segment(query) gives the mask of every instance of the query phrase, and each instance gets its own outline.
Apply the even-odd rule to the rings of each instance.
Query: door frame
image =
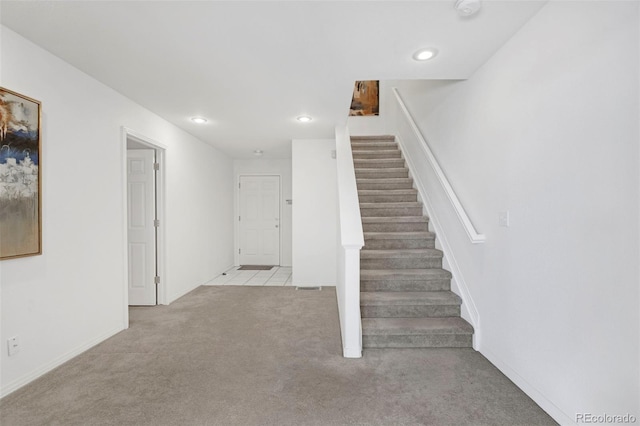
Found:
[[[282,217],[283,209],[282,202],[283,196],[282,187],[283,183],[282,175],[278,173],[242,172],[235,175],[234,190],[235,205],[234,208],[234,232],[235,236],[234,241],[234,266],[240,266],[239,260],[240,238],[240,227],[238,218],[240,214],[240,180],[242,176],[251,177],[279,177],[279,198],[278,202],[280,214],[280,221],[278,230],[279,246],[279,263],[282,263]]]
[[[156,214],[160,224],[157,230],[156,246],[157,264],[157,269],[160,282],[157,286],[157,305],[167,305],[167,297],[166,252],[166,217],[165,213],[166,205],[165,165],[166,145],[128,128],[123,126],[121,133],[122,196],[123,204],[122,218],[123,240],[123,260],[125,267],[123,273],[123,281],[122,285],[124,313],[123,317],[124,327],[128,329],[129,323],[128,309],[129,305],[128,286],[128,250],[127,237],[128,233],[127,224],[127,210],[128,206],[127,187],[127,141],[131,140],[155,150],[156,154],[156,161],[160,166],[156,176]]]

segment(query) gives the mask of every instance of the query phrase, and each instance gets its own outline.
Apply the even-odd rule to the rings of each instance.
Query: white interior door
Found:
[[[239,225],[239,238],[240,248],[239,257],[240,265],[280,265],[280,176],[240,176],[239,202],[240,206]]]
[[[127,150],[128,204],[128,288],[130,305],[156,305],[156,235],[155,174],[154,165],[156,152],[152,149],[137,149],[135,150]]]

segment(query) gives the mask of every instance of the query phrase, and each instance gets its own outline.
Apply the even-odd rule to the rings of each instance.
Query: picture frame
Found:
[[[0,260],[38,255],[42,254],[42,155],[41,102],[0,86]]]
[[[379,116],[379,80],[368,80],[366,81],[355,81],[352,99],[349,116]]]

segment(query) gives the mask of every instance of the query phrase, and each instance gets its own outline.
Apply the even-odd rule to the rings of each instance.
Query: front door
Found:
[[[129,305],[156,305],[156,229],[155,176],[155,149],[137,149],[135,150],[127,150],[127,175],[128,201],[127,205],[128,227],[128,275]]]
[[[279,265],[280,261],[280,176],[240,176],[239,201],[240,206],[239,225],[239,255],[240,265]]]

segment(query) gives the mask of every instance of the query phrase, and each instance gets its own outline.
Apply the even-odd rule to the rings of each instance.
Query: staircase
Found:
[[[423,215],[422,206],[417,200],[417,190],[413,188],[413,182],[393,136],[372,136],[368,137],[352,137],[351,141],[365,241],[360,257],[362,330],[364,348],[472,347],[473,327],[460,317],[461,299],[450,291],[451,274],[442,268],[442,251],[435,249],[435,234],[428,231],[428,218]]]

